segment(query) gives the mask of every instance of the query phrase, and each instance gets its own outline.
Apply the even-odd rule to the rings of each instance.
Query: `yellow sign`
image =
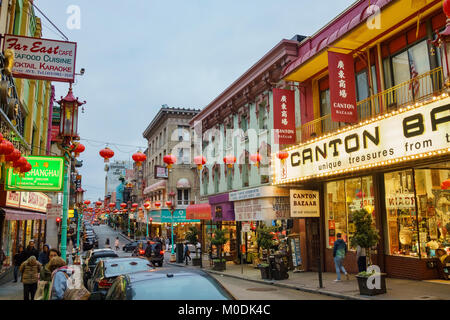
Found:
[[[74,210],[72,209],[68,211],[68,218],[73,218],[74,216]]]

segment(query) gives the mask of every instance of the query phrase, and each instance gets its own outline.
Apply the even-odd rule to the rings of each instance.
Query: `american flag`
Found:
[[[411,80],[409,87],[409,91],[410,89],[413,93],[414,98],[417,98],[419,94],[420,84],[418,80],[417,79],[418,73],[415,67],[415,64],[412,56],[409,50],[408,53],[408,58],[410,66],[410,72]]]

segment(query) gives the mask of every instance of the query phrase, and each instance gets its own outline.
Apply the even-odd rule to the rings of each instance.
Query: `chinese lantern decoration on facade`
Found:
[[[24,177],[26,173],[30,172],[32,170],[32,166],[28,161],[22,166],[21,166],[19,170],[20,170],[20,176],[23,177]]]
[[[79,155],[85,151],[85,146],[81,143],[77,145],[73,151],[75,153],[75,157],[79,157]]]
[[[121,203],[120,206],[123,210],[124,209],[127,207],[127,204],[125,203]]]
[[[91,203],[91,201],[89,200],[85,200],[84,203],[86,205],[90,205]]]
[[[102,202],[101,201],[97,201],[96,204],[97,206],[101,206],[102,204]]]
[[[441,188],[442,190],[446,190],[450,188],[450,179],[446,179],[448,180],[444,180],[441,184]]]
[[[21,173],[20,172],[20,168],[26,165],[28,162],[24,157],[20,157],[19,159],[13,162],[14,173],[17,174]]]
[[[99,152],[100,156],[104,158],[104,162],[107,163],[110,161],[108,160],[114,156],[114,151],[107,147],[106,147]]]
[[[170,208],[171,206],[172,208],[172,201],[166,201],[166,206]]]
[[[10,154],[6,155],[4,159],[5,163],[5,167],[8,169],[12,167],[13,167],[13,163],[17,161],[21,158],[21,153],[18,149],[14,149]]]
[[[285,151],[281,151],[277,152],[277,158],[279,158],[284,165],[285,160],[289,157],[289,153]]]
[[[139,205],[137,203],[133,203],[132,205],[133,206],[131,207],[136,209]]]
[[[159,201],[155,202],[154,206],[155,205],[158,209],[161,205],[161,204]]]
[[[232,168],[233,166],[236,162],[236,157],[234,156],[229,155],[223,158],[223,162],[227,165],[228,168]]]
[[[258,153],[254,154],[252,154],[250,155],[250,159],[253,163],[254,161],[255,166],[259,168],[259,165],[262,159],[262,156]]]
[[[151,204],[150,202],[146,202],[145,204],[144,202],[144,207],[147,211],[148,209],[149,211]]]
[[[5,157],[11,153],[15,150],[14,146],[10,141],[3,139],[0,143],[0,162],[5,162]]]
[[[136,153],[132,155],[132,159],[135,161],[136,165],[136,166],[141,167],[143,162],[145,162],[147,158],[145,154],[139,151],[139,152]]]
[[[116,207],[116,204],[114,203],[109,203],[108,207],[109,205],[109,209],[110,207],[111,209]]]
[[[176,156],[170,154],[163,157],[164,164],[165,162],[166,164],[168,169],[172,168],[173,164],[175,164],[177,160]]]
[[[197,166],[197,168],[200,172],[202,169],[204,164],[205,166],[206,162],[206,158],[203,156],[198,156],[194,157],[194,162]]]

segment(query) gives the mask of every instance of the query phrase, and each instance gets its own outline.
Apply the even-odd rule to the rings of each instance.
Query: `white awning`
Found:
[[[157,190],[164,189],[166,188],[167,182],[166,180],[162,180],[149,186],[144,189],[144,194],[149,194],[149,193]]]
[[[186,178],[182,178],[178,180],[176,186],[177,189],[186,189],[191,188],[189,180]]]

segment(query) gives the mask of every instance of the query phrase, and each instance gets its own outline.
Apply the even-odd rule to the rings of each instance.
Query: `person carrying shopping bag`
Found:
[[[34,255],[32,255],[24,262],[20,265],[19,271],[22,275],[23,290],[24,296],[24,301],[33,300],[37,289],[38,280],[38,276],[41,268],[41,264],[39,263]]]

